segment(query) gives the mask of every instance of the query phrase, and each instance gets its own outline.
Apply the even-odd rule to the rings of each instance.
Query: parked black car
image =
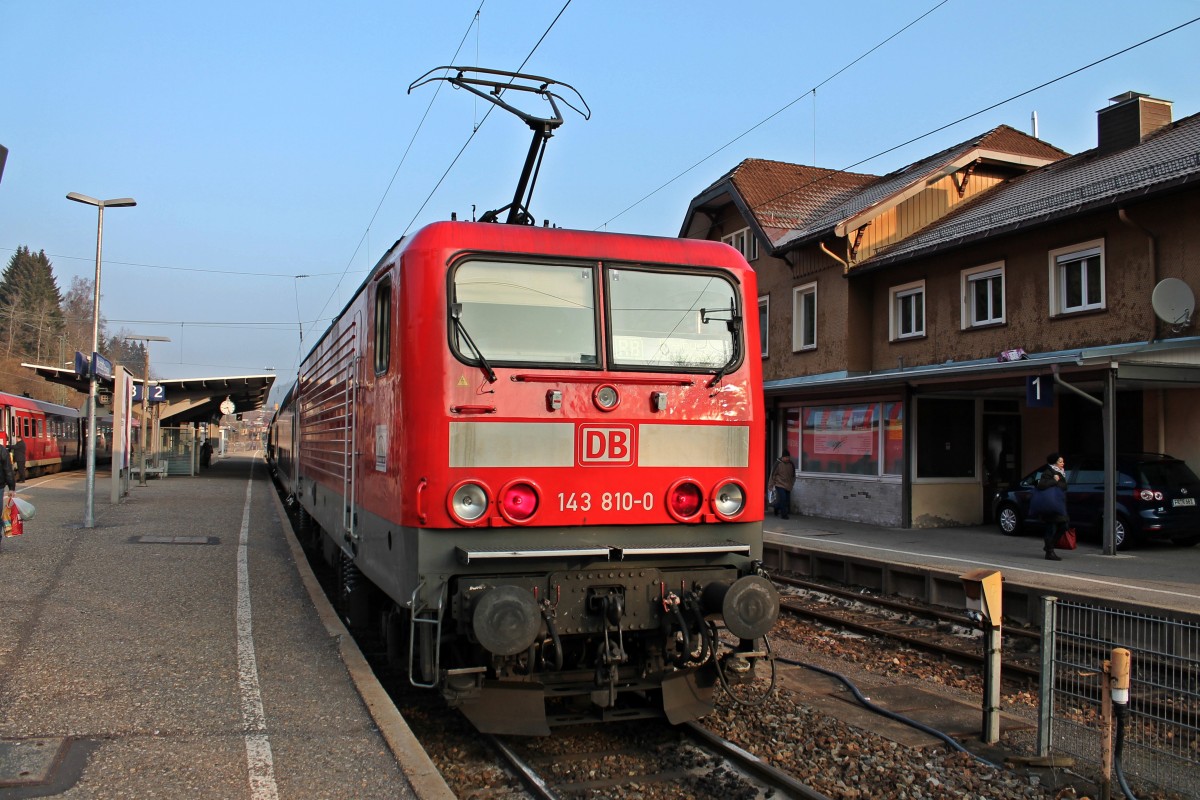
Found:
[[[1200,542],[1200,480],[1184,461],[1162,454],[1119,454],[1117,459],[1115,543],[1120,550],[1151,540],[1163,540],[1183,545],[1194,545]],[[1066,456],[1068,515],[1079,536],[1096,540],[1101,539],[1104,504],[1104,472],[1102,455]],[[1005,535],[1016,535],[1026,529],[1039,532],[1044,528],[1041,520],[1028,518],[1029,502],[1044,466],[1025,477],[1013,488],[997,493],[993,499],[993,517]]]

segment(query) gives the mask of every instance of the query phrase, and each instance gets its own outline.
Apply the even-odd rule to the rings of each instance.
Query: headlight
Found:
[[[486,512],[489,501],[487,491],[482,485],[471,482],[464,482],[454,489],[449,499],[448,505],[451,515],[461,522],[471,523],[480,519]]]
[[[713,494],[711,500],[712,508],[719,517],[726,519],[735,517],[741,513],[745,507],[746,499],[746,492],[743,486],[733,480],[729,480],[720,484]]]
[[[598,408],[603,411],[611,411],[619,405],[620,401],[620,396],[616,388],[610,385],[601,385],[596,388],[593,393],[593,401]]]

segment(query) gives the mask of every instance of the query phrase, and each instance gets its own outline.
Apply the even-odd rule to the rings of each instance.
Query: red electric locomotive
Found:
[[[779,613],[778,595],[761,571],[765,441],[755,273],[736,251],[721,243],[450,220],[430,225],[392,246],[308,356],[271,426],[268,455],[309,542],[339,567],[341,608],[353,625],[381,624],[390,654],[415,685],[438,689],[482,731],[545,735],[553,724],[664,713],[674,723],[710,712],[717,684],[747,683],[768,657],[764,639]],[[483,77],[453,81],[487,99],[519,86]],[[538,139],[554,121],[525,117]],[[515,199],[508,222],[530,221]],[[531,148],[518,198],[539,154]],[[544,78],[537,92],[555,102]]]
[[[9,447],[19,435],[26,444],[26,473],[33,476],[74,468],[80,465],[80,415],[77,410],[64,406],[23,396],[0,392],[0,443]]]
[[[483,731],[548,733],[547,698],[581,698],[598,716],[625,710],[621,694],[656,697],[674,722],[706,714],[718,679],[747,678],[762,654],[757,645],[778,614],[778,597],[757,569],[761,554],[764,445],[760,361],[746,345],[758,342],[755,275],[736,251],[719,243],[446,221],[430,225],[389,251],[302,365],[298,381],[273,422],[271,453],[289,495],[324,534],[327,556],[343,568],[343,593],[353,622],[383,614],[391,652],[400,655],[415,685],[438,686]],[[718,617],[740,644],[722,656],[713,619]],[[558,715],[579,716],[580,705],[563,703]]]

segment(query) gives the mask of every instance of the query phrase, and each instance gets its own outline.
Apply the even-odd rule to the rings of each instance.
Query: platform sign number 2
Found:
[[[1028,376],[1026,380],[1026,406],[1032,408],[1049,408],[1054,406],[1054,396],[1052,379],[1048,376]]]

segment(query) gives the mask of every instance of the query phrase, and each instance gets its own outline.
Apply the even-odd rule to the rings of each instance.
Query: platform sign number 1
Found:
[[[1054,406],[1054,396],[1052,380],[1049,376],[1029,376],[1026,380],[1026,406],[1032,408],[1049,408]]]

